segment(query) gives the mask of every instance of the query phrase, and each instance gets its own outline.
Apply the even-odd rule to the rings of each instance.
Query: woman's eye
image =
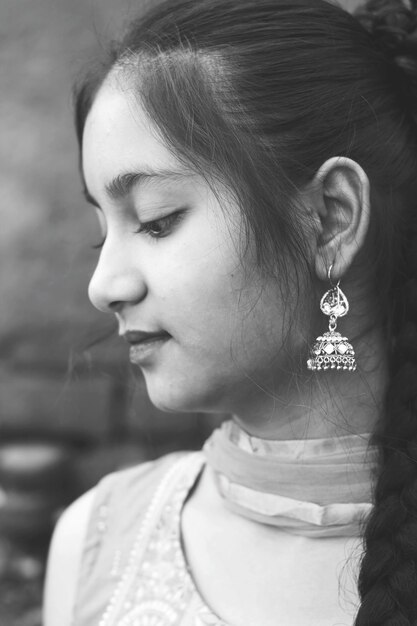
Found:
[[[135,233],[143,233],[154,239],[159,239],[167,236],[172,233],[174,229],[180,222],[187,212],[187,209],[183,208],[161,218],[147,222],[142,223]],[[91,248],[96,250],[102,248],[105,242],[105,236],[100,243],[91,246]]]
[[[181,209],[168,215],[158,219],[143,223],[136,232],[139,233],[144,233],[155,239],[165,237],[169,235],[179,223],[184,216],[187,209]]]

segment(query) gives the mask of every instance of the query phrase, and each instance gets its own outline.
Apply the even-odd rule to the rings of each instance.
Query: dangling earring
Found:
[[[320,302],[320,307],[322,312],[330,317],[329,322],[329,331],[318,337],[310,352],[310,357],[307,362],[308,369],[313,370],[317,370],[340,369],[354,371],[357,367],[354,350],[352,346],[346,338],[336,331],[337,323],[337,319],[347,314],[349,310],[349,304],[345,295],[339,287],[340,279],[335,286],[331,279],[331,272],[333,265],[330,265],[328,272],[328,277],[331,287],[323,296]]]

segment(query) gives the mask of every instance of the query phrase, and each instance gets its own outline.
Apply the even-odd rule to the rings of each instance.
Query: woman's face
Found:
[[[287,363],[286,350],[282,350],[286,329],[284,308],[291,308],[290,300],[283,303],[275,280],[263,277],[252,261],[250,249],[242,261],[242,218],[237,204],[226,193],[221,200],[203,179],[185,169],[169,151],[128,89],[121,89],[109,78],[99,92],[86,121],[83,143],[83,168],[87,192],[96,206],[104,241],[89,287],[89,297],[95,307],[116,316],[121,336],[129,331],[148,334],[132,336],[131,359],[143,372],[150,398],[156,406],[165,410],[218,411],[238,411],[264,392],[258,387],[275,385]]]

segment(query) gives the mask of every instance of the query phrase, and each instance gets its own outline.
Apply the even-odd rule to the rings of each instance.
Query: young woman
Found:
[[[142,370],[152,402],[161,409],[231,413],[231,420],[215,431],[201,452],[176,454],[109,476],[65,512],[53,538],[46,587],[45,626],[202,626],[313,626],[348,625],[409,626],[417,624],[417,2],[373,0],[354,17],[323,0],[167,0],[157,3],[132,24],[120,45],[77,88],[76,118],[86,196],[96,208],[103,235],[98,263],[88,291],[94,306],[117,317],[120,335],[130,343],[130,360]]]

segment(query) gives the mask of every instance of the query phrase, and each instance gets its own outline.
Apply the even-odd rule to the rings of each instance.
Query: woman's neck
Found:
[[[265,391],[257,390],[248,394],[238,411],[233,414],[234,421],[246,432],[256,437],[273,440],[323,438],[353,434],[373,432],[382,410],[387,379],[387,368],[382,339],[378,331],[372,331],[355,346],[359,366],[355,372],[330,371],[313,374],[306,371],[303,375],[284,376],[280,376],[279,384],[273,384],[273,380],[264,385]]]

